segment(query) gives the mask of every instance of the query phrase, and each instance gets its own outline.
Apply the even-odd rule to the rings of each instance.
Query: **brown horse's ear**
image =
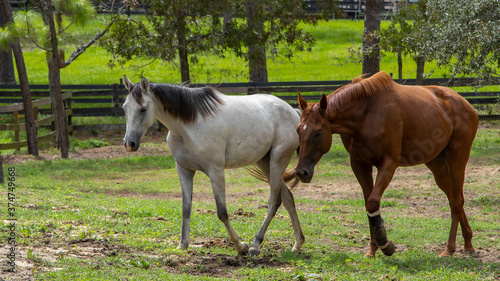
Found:
[[[123,82],[125,86],[129,91],[133,88],[134,84],[128,79],[126,75],[123,75]]]
[[[143,92],[147,93],[149,90],[150,85],[148,80],[144,77],[142,77],[140,84],[141,88]]]
[[[298,93],[298,97],[299,107],[303,112],[306,109],[308,104],[306,100],[302,97],[300,93]]]
[[[326,111],[328,103],[327,102],[327,98],[325,94],[323,94],[320,101],[320,110],[323,114]]]

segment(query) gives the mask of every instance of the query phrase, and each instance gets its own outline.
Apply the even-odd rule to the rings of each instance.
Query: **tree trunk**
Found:
[[[380,68],[379,49],[379,45],[380,41],[379,37],[380,25],[380,15],[382,8],[383,4],[383,0],[366,0],[365,7],[364,33],[363,36],[363,50],[365,50],[365,53],[363,57],[362,74],[367,74],[370,76],[378,72]]]
[[[268,82],[267,63],[266,57],[265,40],[263,40],[264,35],[264,24],[258,17],[258,5],[256,0],[247,0],[247,20],[249,29],[255,32],[256,36],[255,40],[248,42],[249,79],[250,81],[255,82]]]
[[[425,64],[425,58],[421,56],[418,56],[416,60],[417,64],[417,70],[416,81],[416,85],[423,85],[424,81],[423,80],[423,76]]]
[[[61,158],[69,158],[69,145],[68,132],[62,97],[60,81],[60,67],[61,65],[59,57],[57,35],[54,20],[54,14],[51,0],[38,0],[37,3],[45,25],[49,27],[50,38],[51,42],[51,50],[46,53],[46,58],[48,66],[49,76],[49,87],[52,103],[53,113],[55,117],[55,121],[57,134],[57,143],[61,151]]]
[[[224,12],[223,15],[223,33],[227,33],[227,25],[232,22],[233,18],[233,12],[229,6]]]
[[[30,90],[23,54],[18,38],[12,44],[12,48],[14,53],[18,75],[23,102],[23,105],[25,113],[25,118],[26,130],[28,149],[28,153],[37,156],[39,155],[38,148],[37,132],[37,128],[35,122]],[[13,22],[12,12],[10,6],[9,0],[0,0],[3,12],[3,15],[8,22]]]
[[[178,50],[179,57],[180,63],[181,77],[182,83],[190,81],[190,77],[188,57],[188,43],[186,37],[186,24],[184,16],[178,16],[177,20],[177,24]]]
[[[12,49],[10,46],[8,51],[0,51],[0,84],[16,84],[14,68],[13,64]],[[0,5],[0,27],[4,27],[8,21],[8,16],[6,16],[6,11],[4,11],[3,5]],[[9,6],[9,12],[10,10],[10,4]]]

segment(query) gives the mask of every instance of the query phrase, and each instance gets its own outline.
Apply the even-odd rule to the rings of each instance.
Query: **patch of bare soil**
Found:
[[[129,152],[124,148],[122,139],[124,138],[123,132],[115,131],[104,132],[98,135],[94,135],[82,132],[74,132],[74,137],[80,140],[97,139],[108,142],[109,146],[87,149],[82,149],[69,152],[69,158],[74,159],[107,159],[123,157],[128,157],[133,153],[134,156],[164,155],[168,155],[166,139],[166,132],[159,132],[155,130],[150,130],[147,133],[142,142],[140,149],[136,152]],[[53,149],[47,149],[45,150],[40,150],[38,157],[30,155],[20,155],[16,154],[12,155],[2,155],[2,160],[4,165],[24,163],[28,161],[47,160],[55,160],[60,159],[60,151]],[[163,144],[166,146],[158,145],[150,145],[153,144]]]
[[[270,256],[263,255],[257,258],[250,258],[246,256],[215,254],[211,253],[209,249],[215,247],[234,247],[228,239],[217,238],[205,241],[193,243],[190,247],[208,249],[204,251],[189,250],[186,256],[172,255],[157,255],[122,245],[113,244],[106,240],[97,240],[89,238],[67,241],[58,241],[48,238],[36,242],[30,246],[17,247],[15,272],[8,272],[6,267],[2,264],[1,280],[17,280],[21,281],[35,280],[33,272],[38,273],[61,270],[62,268],[53,267],[51,264],[64,257],[88,260],[94,269],[104,268],[106,265],[97,260],[101,257],[111,257],[120,255],[122,261],[136,262],[142,260],[154,260],[147,265],[136,264],[135,266],[146,266],[150,269],[157,269],[176,274],[186,273],[195,276],[233,277],[233,269],[241,267],[268,267],[289,268],[288,264],[276,261]],[[6,256],[9,252],[9,248],[5,246],[0,249],[0,256]]]

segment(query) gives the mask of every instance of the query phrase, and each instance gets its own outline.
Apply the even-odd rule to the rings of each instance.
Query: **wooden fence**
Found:
[[[256,83],[237,83],[203,84],[190,85],[193,87],[210,86],[225,94],[242,94],[269,93],[275,95],[288,102],[293,106],[297,107],[297,92],[301,92],[308,101],[316,101],[320,99],[322,93],[330,93],[351,81],[308,81],[306,82],[278,82]],[[73,117],[104,116],[125,116],[121,107],[127,92],[120,80],[120,84],[104,85],[62,85],[63,90],[72,92],[71,99],[71,112]],[[459,92],[469,102],[477,107],[500,103],[500,92]],[[18,85],[0,85],[0,104],[5,103],[22,102]],[[476,81],[472,79],[428,79],[423,82],[427,85],[446,85],[450,87],[467,86],[473,86]],[[121,130],[125,129],[125,124],[107,124],[105,125],[75,125],[71,128],[77,131],[93,129],[98,130]],[[31,85],[32,97],[48,97],[48,85]],[[480,120],[500,120],[500,115],[494,115],[480,114]],[[39,108],[38,112],[44,114],[51,114],[50,108]],[[410,79],[400,82],[407,85],[415,85],[415,79]],[[79,108],[81,104],[88,104],[83,108]]]
[[[18,149],[27,146],[27,140],[21,141],[20,138],[20,131],[26,130],[26,123],[19,123],[20,116],[24,111],[23,103],[15,103],[13,104],[4,106],[0,106],[0,114],[13,114],[14,123],[10,124],[0,124],[0,131],[14,131],[15,142],[9,143],[0,143],[0,150],[11,149]],[[49,96],[48,98],[38,99],[32,102],[35,119],[35,123],[37,128],[44,126],[48,126],[51,128],[51,132],[37,137],[39,141],[51,140],[55,138],[56,134],[54,122],[55,118],[53,114],[42,118],[38,120],[39,107],[45,106],[51,104],[51,99]],[[73,128],[71,121],[72,110],[71,109],[71,101],[72,93],[69,92],[62,95],[62,98],[65,105],[65,114],[67,118],[68,126],[68,131],[72,132]]]

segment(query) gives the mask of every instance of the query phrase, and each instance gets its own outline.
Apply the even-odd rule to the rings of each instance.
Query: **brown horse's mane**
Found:
[[[336,111],[344,111],[350,108],[353,101],[372,96],[392,86],[393,79],[385,72],[381,71],[368,78],[364,78],[364,74],[353,79],[351,84],[346,85],[338,89],[328,96],[328,108],[332,108]]]

